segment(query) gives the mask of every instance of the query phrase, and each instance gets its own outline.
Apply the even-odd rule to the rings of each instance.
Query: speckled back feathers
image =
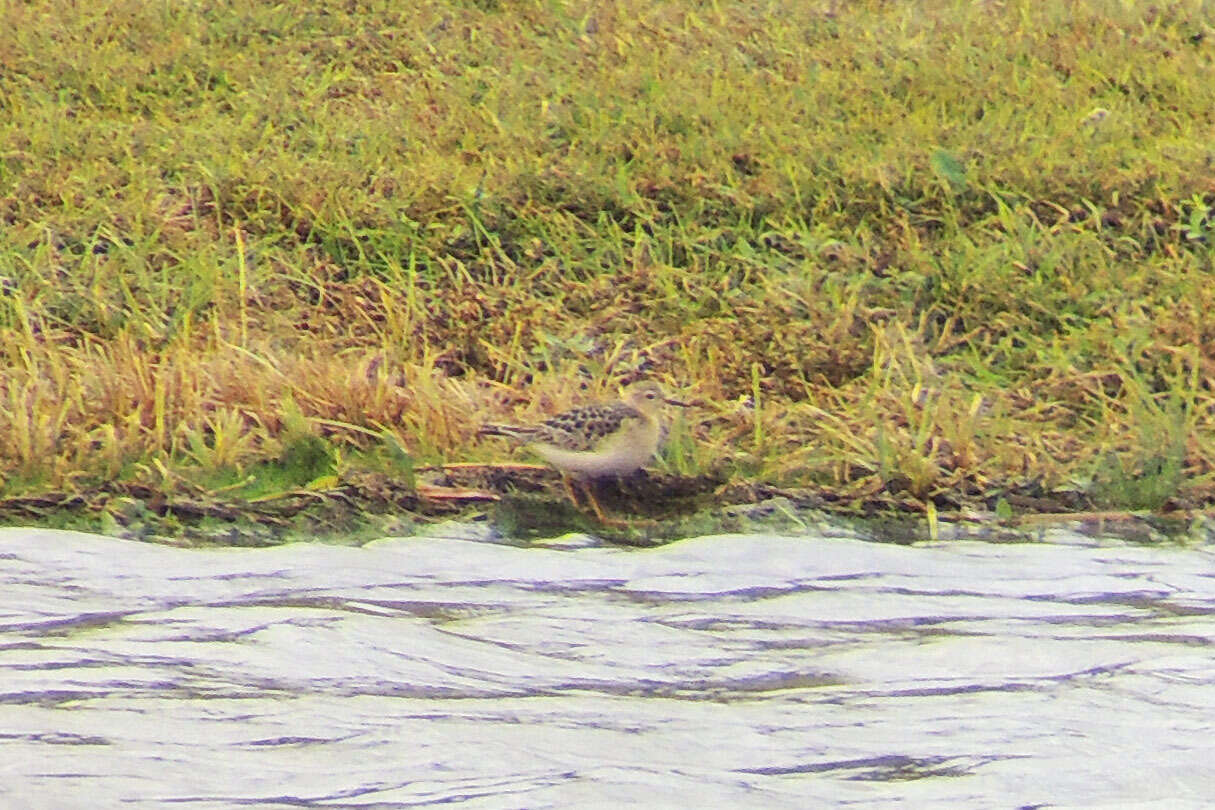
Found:
[[[527,444],[551,465],[569,473],[591,477],[628,473],[640,468],[657,452],[666,432],[660,418],[661,405],[666,400],[659,385],[644,381],[629,387],[620,402],[579,407],[552,417],[539,425],[525,426],[486,424],[480,430],[480,435],[504,436]]]
[[[553,417],[533,429],[532,440],[547,443],[567,450],[592,451],[602,439],[617,432],[627,419],[643,419],[643,414],[634,408],[623,403],[606,405],[591,405],[573,409]]]

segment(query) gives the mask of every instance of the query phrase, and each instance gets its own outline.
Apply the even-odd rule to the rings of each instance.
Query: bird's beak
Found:
[[[680,407],[692,407],[693,403],[683,401],[668,397],[664,397],[664,402],[668,404]]]

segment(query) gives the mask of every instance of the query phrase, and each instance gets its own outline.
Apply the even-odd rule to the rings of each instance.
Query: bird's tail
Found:
[[[478,436],[500,436],[520,441],[525,441],[531,438],[534,433],[534,428],[508,425],[490,424],[484,424],[478,430]]]

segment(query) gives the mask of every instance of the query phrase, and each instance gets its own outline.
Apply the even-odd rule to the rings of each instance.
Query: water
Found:
[[[519,548],[457,537],[384,540],[363,548],[302,544],[266,549],[187,550],[63,532],[0,529],[0,807],[393,808],[443,804],[465,808],[683,807],[782,808],[831,807],[1205,807],[1215,795],[1215,582],[1211,547],[1141,546],[1055,534],[1051,543],[894,546],[841,537],[724,536],[687,540],[654,550]]]

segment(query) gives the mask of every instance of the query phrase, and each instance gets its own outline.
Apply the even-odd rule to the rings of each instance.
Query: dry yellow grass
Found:
[[[855,492],[887,487],[926,501],[952,492],[980,500],[1025,483],[1087,490],[1113,503],[1158,505],[1179,492],[1207,492],[1215,466],[1215,353],[1211,109],[1215,109],[1215,28],[1203,3],[1030,2],[686,3],[419,3],[399,11],[386,4],[113,3],[66,9],[51,1],[6,6],[0,37],[0,103],[10,112],[0,124],[0,478],[7,494],[117,480],[161,482],[170,474],[227,487],[261,465],[279,463],[298,434],[322,438],[332,468],[348,469],[400,451],[423,463],[491,458],[474,436],[480,421],[537,418],[647,376],[706,403],[677,428],[669,468]]]

